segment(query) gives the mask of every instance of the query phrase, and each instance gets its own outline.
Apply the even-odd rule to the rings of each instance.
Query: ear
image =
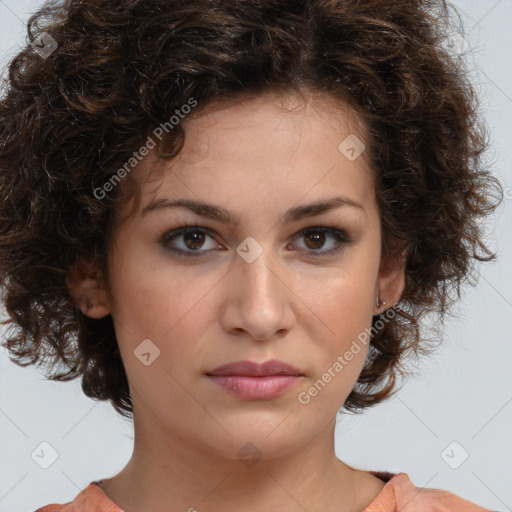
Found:
[[[80,307],[83,314],[92,318],[99,319],[105,316],[111,312],[110,304],[105,286],[100,280],[98,271],[94,269],[92,263],[81,260],[70,268],[66,278],[66,282],[71,296],[75,304]]]
[[[400,300],[405,286],[405,275],[406,251],[404,250],[396,257],[392,259],[382,256],[380,264],[375,293],[377,298],[386,303],[377,308],[376,300],[374,307],[374,315],[381,314],[383,311],[392,307]]]

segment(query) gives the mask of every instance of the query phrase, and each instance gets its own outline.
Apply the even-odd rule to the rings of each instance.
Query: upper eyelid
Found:
[[[172,229],[164,231],[163,237],[166,237],[171,234],[177,234],[181,231],[183,232],[190,231],[194,229],[199,231],[203,231],[209,234],[217,232],[212,228],[194,224],[184,224]],[[295,232],[293,236],[297,236],[305,232],[316,229],[321,230],[321,229],[334,231],[335,232],[339,232],[346,235],[348,239],[348,233],[346,228],[336,227],[324,224],[316,224],[302,228]]]

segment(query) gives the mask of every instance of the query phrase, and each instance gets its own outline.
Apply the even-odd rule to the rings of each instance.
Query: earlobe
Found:
[[[90,264],[86,264],[79,262],[70,268],[66,277],[66,283],[68,287],[70,295],[73,301],[81,310],[84,315],[97,319],[102,318],[111,312],[110,306],[106,292],[98,277],[97,272],[92,269]]]
[[[405,285],[405,270],[406,256],[405,251],[392,261],[386,260],[381,261],[381,265],[379,271],[377,287],[377,296],[382,305],[377,304],[373,314],[377,315],[382,313],[382,308],[387,309],[394,306],[401,298]]]
[[[85,315],[95,319],[99,319],[104,317],[110,313],[110,308],[106,304],[102,302],[96,303],[88,303],[87,299],[80,303],[80,308]]]

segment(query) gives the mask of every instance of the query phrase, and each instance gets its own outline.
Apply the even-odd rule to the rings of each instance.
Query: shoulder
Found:
[[[389,512],[393,511],[408,512],[416,512],[420,510],[423,512],[491,512],[490,510],[480,506],[446,490],[416,487],[411,481],[409,477],[406,473],[400,473],[394,474],[387,472],[369,472],[376,476],[384,476],[386,482],[381,491],[369,505],[365,508],[363,512]]]
[[[108,498],[97,484],[102,481],[93,481],[76,496],[73,501],[62,504],[53,503],[44,506],[36,510],[35,512],[123,512],[119,507]]]

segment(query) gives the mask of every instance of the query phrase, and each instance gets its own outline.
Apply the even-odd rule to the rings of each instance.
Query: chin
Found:
[[[242,461],[247,460],[247,466],[252,468],[252,461],[263,459],[273,459],[285,456],[309,441],[319,432],[307,429],[300,425],[290,412],[281,411],[260,415],[256,413],[248,415],[244,418],[229,418],[216,417],[223,428],[219,428],[202,438],[210,443],[210,448],[218,455],[228,459]]]

